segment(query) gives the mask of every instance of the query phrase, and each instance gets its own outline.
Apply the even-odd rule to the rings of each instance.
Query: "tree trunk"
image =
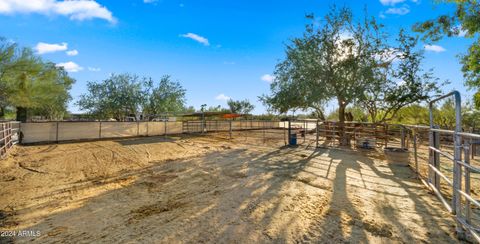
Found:
[[[1,106],[0,107],[0,120],[3,120],[5,115],[5,108]]]
[[[345,132],[345,111],[347,104],[346,102],[345,102],[341,99],[338,100],[339,110],[339,124],[338,128],[339,132],[339,141],[341,146],[346,146],[350,145],[350,140],[348,136]]]
[[[16,110],[16,121],[25,122],[23,123],[27,122],[27,108],[23,107],[17,107]]]

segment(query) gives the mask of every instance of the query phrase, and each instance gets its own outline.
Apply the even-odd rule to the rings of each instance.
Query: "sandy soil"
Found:
[[[347,242],[402,243],[423,242],[434,243],[457,242],[454,236],[454,220],[415,177],[409,168],[385,164],[380,154],[336,149],[289,148],[255,145],[203,137],[180,137],[167,139],[152,137],[120,140],[32,146],[18,146],[8,159],[0,162],[0,230],[22,230],[39,231],[40,236],[1,238],[0,242],[77,243],[147,242],[164,243],[248,243]]]

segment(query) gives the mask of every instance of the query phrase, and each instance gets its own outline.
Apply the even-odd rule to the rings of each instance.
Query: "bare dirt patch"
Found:
[[[61,242],[73,243],[84,242],[153,242],[160,243],[243,242],[247,243],[266,242],[322,242],[326,243],[339,242],[427,242],[432,243],[455,242],[453,220],[437,201],[414,176],[410,168],[388,165],[379,157],[368,157],[362,152],[332,149],[314,149],[262,146],[200,137],[149,138],[17,147],[12,155],[0,164],[1,175],[9,176],[0,181],[0,212],[1,228],[9,230],[40,230],[40,237],[17,237],[13,241],[46,243]]]

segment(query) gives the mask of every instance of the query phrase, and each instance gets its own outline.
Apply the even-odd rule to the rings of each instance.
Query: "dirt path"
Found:
[[[8,239],[17,242],[35,241],[40,243],[63,242],[75,243],[84,242],[136,242],[187,243],[216,242],[224,243],[279,242],[295,243],[300,242],[416,242],[440,243],[457,241],[454,236],[454,221],[431,194],[415,179],[409,168],[388,165],[380,158],[368,157],[358,152],[329,149],[306,150],[301,148],[278,148],[242,145],[205,138],[176,138],[169,140],[157,138],[136,139],[24,147],[17,148],[16,155],[1,163],[0,195],[0,230],[40,230],[39,237],[18,237]]]

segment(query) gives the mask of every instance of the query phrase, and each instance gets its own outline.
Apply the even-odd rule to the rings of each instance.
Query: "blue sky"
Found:
[[[74,99],[68,108],[74,112],[80,111],[74,104],[79,95],[85,92],[86,81],[99,81],[114,73],[128,72],[151,77],[157,80],[166,73],[179,81],[187,90],[187,103],[198,108],[201,104],[226,106],[226,98],[248,99],[256,104],[255,113],[263,113],[265,109],[256,97],[269,91],[269,75],[273,72],[275,64],[284,57],[284,47],[289,38],[301,35],[307,22],[304,15],[311,12],[321,18],[333,3],[339,6],[350,6],[359,17],[365,7],[394,33],[403,27],[409,30],[414,22],[433,18],[442,13],[453,11],[455,5],[435,4],[433,0],[396,0],[346,1],[308,0],[282,1],[275,0],[255,1],[235,1],[151,0],[99,0],[95,1],[77,0],[66,2],[55,0],[0,0],[0,35],[24,46],[33,47],[43,58],[64,66],[77,81],[71,92]],[[464,96],[468,100],[473,92],[467,92],[464,86],[457,55],[466,51],[471,40],[463,37],[456,37],[443,40],[426,50],[425,67],[434,68],[436,76],[452,83],[445,90],[459,89]],[[419,49],[425,45],[420,43]]]

